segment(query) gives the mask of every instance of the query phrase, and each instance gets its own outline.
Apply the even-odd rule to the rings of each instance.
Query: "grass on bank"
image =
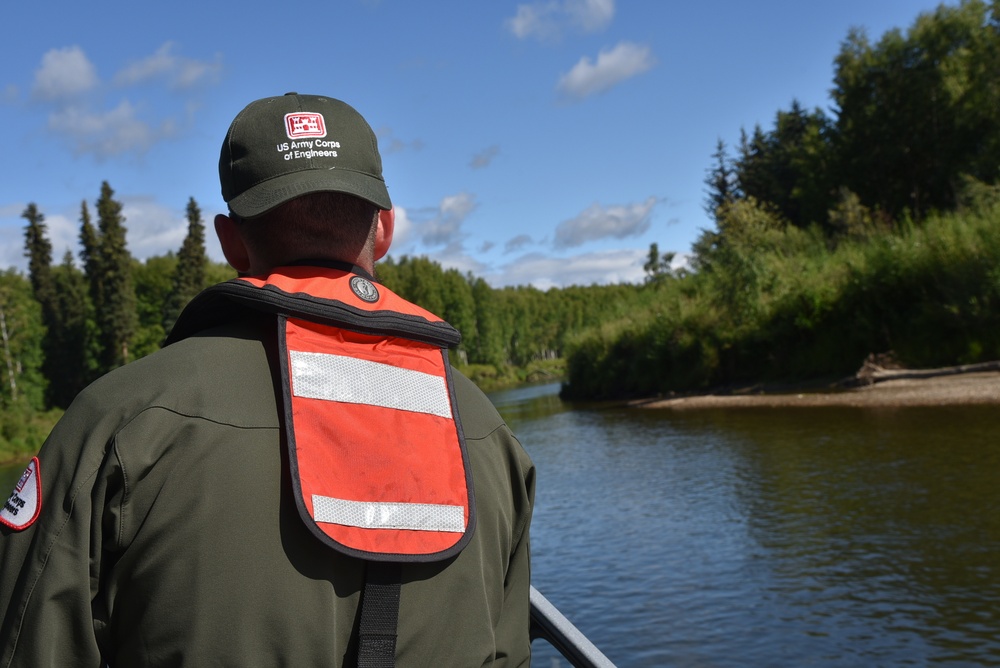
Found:
[[[868,354],[890,352],[905,365],[915,367],[976,363],[1000,358],[1000,204],[995,197],[978,197],[957,213],[934,215],[919,223],[906,221],[892,229],[873,227],[834,244],[816,231],[785,226],[751,202],[740,204],[745,210],[731,211],[724,237],[705,247],[699,272],[646,287],[655,294],[655,304],[619,321],[601,323],[577,336],[568,347],[566,396],[572,398],[619,398],[693,391],[739,383],[796,381],[854,374]]]
[[[0,466],[26,461],[36,453],[64,411],[57,409],[42,412],[18,405],[6,407],[0,412]]]

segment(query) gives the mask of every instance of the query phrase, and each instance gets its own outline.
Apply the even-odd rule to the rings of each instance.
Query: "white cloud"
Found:
[[[24,229],[28,222],[20,216],[26,208],[26,204],[10,204],[0,207],[0,264],[5,267],[13,267],[23,272],[27,272],[27,260],[24,256]],[[50,215],[42,211],[45,217],[43,222],[46,227],[46,236],[52,245],[52,264],[60,264],[67,249],[76,256],[78,229],[73,221],[62,215]]]
[[[127,241],[129,250],[133,256],[141,260],[154,256],[163,255],[170,251],[177,253],[187,232],[187,220],[182,212],[157,202],[152,196],[129,196],[120,199],[127,232]]]
[[[165,78],[173,88],[188,88],[204,80],[216,78],[222,68],[218,61],[214,63],[199,61],[178,56],[173,53],[174,43],[167,41],[152,54],[131,64],[117,73],[113,82],[119,86],[132,86],[158,78]]]
[[[192,120],[200,107],[197,99],[188,92],[170,97],[167,103],[150,104],[123,98],[119,101],[108,100],[110,87],[101,85],[95,68],[79,46],[47,51],[37,71],[32,89],[32,98],[48,109],[47,121],[50,132],[69,139],[63,143],[77,154],[91,154],[99,160],[131,152],[144,152],[157,142],[176,135],[182,119]],[[149,56],[134,62],[114,76],[114,84],[120,87],[152,83],[176,90],[189,89],[196,84],[215,80],[221,69],[220,62],[205,62],[175,55],[173,43],[167,42]]]
[[[474,169],[479,169],[488,166],[499,153],[499,146],[493,145],[474,155],[470,163],[470,167]]]
[[[615,10],[615,0],[549,0],[549,1],[518,5],[515,16],[505,22],[508,29],[519,39],[535,38],[544,41],[556,39],[569,29],[584,33],[592,33],[606,28],[612,21]]]
[[[477,205],[473,194],[463,192],[456,195],[443,197],[439,206],[430,219],[420,222],[416,226],[422,242],[429,246],[437,246],[446,245],[460,239],[461,233],[461,227],[466,217],[474,210]]]
[[[11,204],[0,205],[0,219],[7,218],[12,218],[19,217],[26,207],[25,203],[9,203]]]
[[[79,254],[79,221],[71,219],[64,215],[57,214],[46,216],[45,222],[49,238],[53,248],[52,264],[61,264],[66,251],[69,250],[76,259]]]
[[[649,197],[644,202],[605,207],[597,203],[593,204],[576,217],[562,222],[556,227],[554,247],[560,249],[579,246],[587,242],[608,238],[622,239],[637,236],[649,229],[651,212],[658,200],[654,197]]]
[[[375,132],[381,154],[386,155],[408,150],[421,151],[424,146],[424,141],[418,138],[410,141],[406,141],[395,136],[391,128],[383,127],[379,127]]]
[[[525,234],[521,234],[507,241],[504,248],[504,253],[507,254],[518,251],[522,249],[533,242],[532,236]]]
[[[481,276],[489,269],[486,265],[466,252],[461,242],[456,242],[450,244],[440,251],[430,254],[429,258],[434,261],[439,263],[444,269],[455,269],[464,274],[470,272],[474,275]]]
[[[77,153],[92,153],[99,158],[106,158],[135,150],[141,152],[147,150],[154,142],[174,134],[175,128],[173,121],[166,120],[156,129],[138,118],[136,108],[124,99],[117,107],[106,112],[96,113],[83,106],[68,106],[51,114],[48,125],[51,131],[68,136],[74,140],[74,147]]]
[[[60,49],[54,49],[44,53],[40,67],[36,71],[32,92],[35,97],[44,100],[56,100],[74,97],[95,88],[99,83],[95,67],[77,45]]]
[[[615,10],[615,0],[568,0],[563,4],[573,23],[586,33],[599,31],[607,27],[612,21]]]
[[[125,219],[127,247],[132,256],[141,261],[179,250],[187,231],[186,211],[163,205],[152,196],[114,197],[122,204],[122,214]],[[0,264],[27,272],[27,260],[24,256],[24,227],[26,223],[20,216],[26,206],[13,204],[0,207]],[[79,263],[79,206],[69,214],[50,214],[43,211],[48,237],[53,246],[52,261],[54,265],[61,264],[67,249],[73,254],[75,260]],[[225,261],[210,221],[206,221],[206,254],[214,261]],[[93,225],[98,225],[97,215],[92,202],[87,202]]]
[[[566,97],[572,99],[580,99],[606,91],[623,81],[638,75],[650,69],[655,63],[650,47],[627,42],[622,42],[609,50],[601,50],[595,63],[585,56],[567,73],[560,78],[557,84],[557,90]]]
[[[393,240],[390,249],[403,248],[412,241],[413,230],[413,226],[410,220],[406,209],[395,204],[393,208],[395,216]]]
[[[642,267],[648,251],[636,249],[624,249],[587,253],[564,258],[550,257],[539,254],[529,254],[501,267],[501,271],[486,276],[489,283],[495,287],[518,285],[532,285],[540,289],[578,285],[629,283],[640,283],[645,276]]]

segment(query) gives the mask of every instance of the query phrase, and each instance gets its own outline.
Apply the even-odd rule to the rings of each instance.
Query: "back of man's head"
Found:
[[[379,211],[393,208],[382,174],[382,167],[376,136],[364,118],[347,103],[328,97],[290,93],[251,102],[233,119],[221,149],[219,167],[222,194],[248,248],[269,266],[304,259],[338,259],[349,261],[373,249]]]
[[[269,266],[278,266],[301,260],[339,260],[353,263],[360,257],[367,257],[373,253],[379,209],[376,205],[354,196],[336,192],[318,192],[304,195],[288,201],[260,216],[249,219],[234,218],[241,232],[242,238],[254,255]]]
[[[375,135],[370,126],[357,111],[342,101],[327,97],[290,93],[283,96],[262,99],[251,103],[238,114],[230,126],[221,150],[219,168],[223,197],[232,212],[243,219],[255,218],[289,200],[310,192],[342,192],[362,198],[387,211],[393,207],[382,175],[382,165]]]

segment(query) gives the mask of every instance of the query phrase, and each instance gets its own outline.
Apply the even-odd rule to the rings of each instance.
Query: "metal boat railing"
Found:
[[[614,664],[548,600],[532,585],[530,589],[530,613],[531,623],[530,634],[531,640],[540,639],[547,641],[569,661],[574,668],[615,668]]]

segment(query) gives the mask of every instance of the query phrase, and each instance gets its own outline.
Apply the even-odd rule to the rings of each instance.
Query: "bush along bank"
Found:
[[[642,287],[656,293],[652,308],[627,319],[604,323],[581,333],[567,345],[567,380],[562,393],[567,398],[609,399],[698,391],[721,386],[768,381],[794,381],[851,375],[870,353],[892,352],[903,365],[915,367],[976,363],[1000,358],[1000,206],[994,197],[982,197],[955,213],[933,214],[919,224],[906,220],[892,227],[872,228],[866,235],[833,242],[819,231],[783,225],[779,217],[753,201],[737,201],[723,214],[728,233],[696,254],[696,272]]]

